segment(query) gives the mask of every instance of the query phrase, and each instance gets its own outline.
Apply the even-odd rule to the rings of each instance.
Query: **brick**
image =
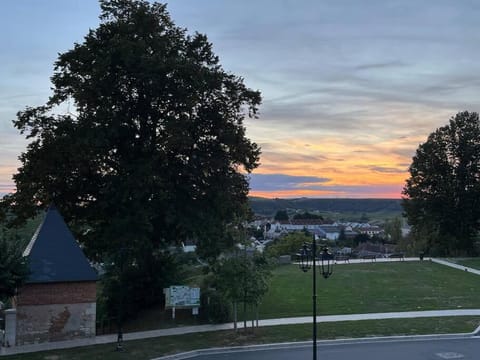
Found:
[[[19,289],[16,301],[16,306],[29,305],[67,304],[87,303],[96,302],[96,282],[90,282],[49,283],[31,284],[26,284]]]

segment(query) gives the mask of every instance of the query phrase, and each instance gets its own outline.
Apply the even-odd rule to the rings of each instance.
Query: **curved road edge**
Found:
[[[267,350],[276,350],[298,348],[305,348],[313,346],[311,341],[303,341],[301,342],[292,342],[241,346],[217,348],[212,348],[200,349],[187,352],[158,357],[150,360],[181,360],[194,358],[198,356],[205,356],[217,354],[223,354]],[[439,340],[466,339],[476,338],[480,340],[477,336],[478,329],[471,333],[449,334],[425,335],[411,335],[399,336],[377,337],[353,338],[329,340],[318,340],[317,346],[325,346],[346,345],[364,343],[362,344],[375,343],[401,342],[412,341]]]

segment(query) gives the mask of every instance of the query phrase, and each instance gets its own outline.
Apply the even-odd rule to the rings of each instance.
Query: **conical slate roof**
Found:
[[[54,205],[51,205],[47,211],[43,221],[36,231],[29,244],[25,250],[23,255],[28,257],[31,272],[26,283],[74,282],[79,281],[96,281],[97,277],[96,273],[89,263],[83,252],[77,243],[62,217]]]

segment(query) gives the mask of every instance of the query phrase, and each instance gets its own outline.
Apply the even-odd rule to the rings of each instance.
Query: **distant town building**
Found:
[[[378,226],[370,225],[367,224],[367,225],[357,228],[358,232],[364,234],[366,234],[371,237],[381,234],[383,231],[383,229]]]

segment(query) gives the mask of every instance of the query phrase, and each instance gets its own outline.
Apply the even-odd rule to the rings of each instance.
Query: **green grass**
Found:
[[[62,350],[55,350],[44,352],[3,357],[6,360],[92,360],[97,359],[112,360],[135,359],[150,359],[157,357],[180,352],[211,347],[222,347],[252,344],[260,344],[311,340],[312,336],[311,323],[301,325],[289,325],[269,327],[255,329],[253,334],[240,332],[236,334],[232,331],[223,331],[173,336],[125,342],[123,347],[127,350],[123,353],[114,352],[115,344],[109,344]],[[318,324],[318,339],[333,339],[375,336],[456,333],[464,333],[473,331],[478,325],[480,321],[480,317],[449,317],[445,318],[401,319],[370,321],[358,321]]]
[[[418,262],[367,263],[363,264],[337,265],[332,276],[326,280],[317,275],[317,285],[318,307],[320,315],[405,311],[432,310],[466,308],[480,308],[480,300],[478,289],[480,282],[478,275],[463,272],[427,261]],[[309,315],[311,312],[312,272],[303,273],[295,265],[278,267],[274,272],[269,291],[263,300],[260,309],[260,318],[272,318]]]
[[[452,261],[458,264],[476,269],[480,270],[480,258],[476,257],[478,258],[468,258],[450,259],[447,260]]]
[[[480,278],[476,275],[426,261],[420,262],[367,263],[336,266],[332,277],[327,280],[317,276],[318,308],[318,315],[427,310],[467,308],[480,308],[480,299],[478,292]],[[200,348],[311,340],[311,324],[268,327],[257,329],[254,335],[236,334],[231,331],[215,332],[163,337],[153,339],[125,342],[126,353],[114,353],[115,344],[111,344],[5,357],[9,360],[40,360],[147,359]],[[356,321],[318,324],[318,339],[353,338],[357,337],[420,334],[457,333],[473,331],[480,323],[480,317],[455,317]],[[312,299],[311,294],[312,272],[302,273],[295,265],[277,267],[273,272],[270,288],[260,307],[260,318],[271,318],[297,316],[311,316]],[[160,328],[167,324],[166,315],[158,314],[154,312],[145,312],[151,321],[143,323],[140,319],[131,323],[131,330],[144,326]],[[191,323],[192,319],[188,320],[186,315],[186,323]],[[184,320],[180,319],[176,325]]]
[[[480,298],[477,293],[480,279],[477,275],[467,273],[430,262],[414,262],[373,263],[337,265],[332,276],[326,280],[317,274],[317,307],[319,315],[348,314],[382,312],[480,308]],[[259,315],[262,319],[301,316],[310,316],[312,309],[312,272],[303,273],[294,265],[278,266],[273,272],[269,291],[263,299],[259,309]],[[171,320],[171,313],[156,309],[149,309],[142,312],[137,319],[134,319],[125,325],[125,331],[137,331],[185,325],[193,325],[199,323],[188,310],[177,311],[177,320]],[[239,318],[243,319],[242,306],[239,306]],[[111,330],[115,332],[114,326]]]

